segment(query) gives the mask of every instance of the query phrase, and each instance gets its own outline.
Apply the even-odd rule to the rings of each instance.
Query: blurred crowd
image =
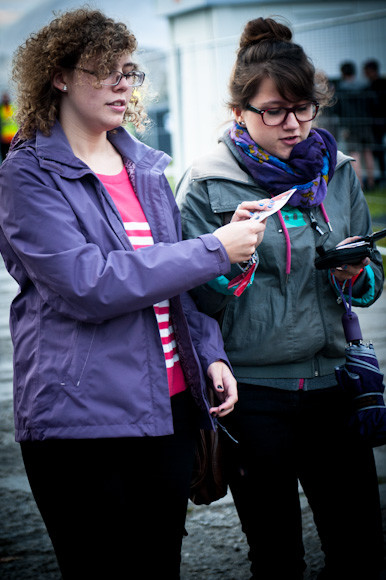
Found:
[[[342,62],[340,68],[340,79],[334,82],[336,99],[334,107],[325,111],[323,115],[323,126],[328,127],[338,141],[340,149],[355,158],[354,168],[363,188],[367,191],[371,191],[377,185],[385,185],[386,181],[385,155],[386,145],[386,78],[382,77],[378,60],[372,59],[365,62],[359,74],[355,63],[350,61]]]

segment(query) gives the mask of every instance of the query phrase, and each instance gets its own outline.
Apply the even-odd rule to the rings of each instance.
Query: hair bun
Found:
[[[250,46],[267,40],[272,41],[290,42],[292,39],[292,33],[289,27],[270,18],[265,19],[261,17],[250,21],[246,25],[240,39],[239,49],[242,50]]]

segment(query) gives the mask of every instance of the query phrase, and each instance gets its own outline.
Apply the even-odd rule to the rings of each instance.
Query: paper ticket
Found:
[[[255,219],[259,221],[264,220],[264,219],[280,210],[288,201],[295,192],[297,188],[294,188],[279,194],[271,199],[269,202],[273,204],[271,208],[261,211],[255,212],[251,219]]]

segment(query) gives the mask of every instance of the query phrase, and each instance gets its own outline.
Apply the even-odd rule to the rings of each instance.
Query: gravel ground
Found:
[[[248,547],[230,496],[230,494],[223,499],[209,507],[203,506],[192,506],[188,514],[186,527],[189,535],[184,541],[181,574],[182,580],[219,580],[246,580],[250,578],[249,563],[247,557]],[[307,554],[308,571],[305,579],[315,578],[323,565],[323,559],[320,549],[320,543],[315,528],[310,510],[303,499],[303,511],[304,541]]]
[[[0,414],[0,439],[1,461],[0,492],[0,579],[5,580],[60,580],[60,575],[49,539],[32,497],[22,464],[19,447],[13,440],[12,410],[10,403],[2,403]],[[246,580],[250,577],[247,556],[247,544],[240,527],[238,518],[229,493],[225,498],[209,506],[197,506],[189,504],[186,526],[188,535],[183,541],[181,580]],[[315,579],[323,564],[323,559],[311,512],[302,493],[304,540],[308,567],[304,580]],[[376,457],[383,473],[380,479],[383,502],[384,529],[386,533],[386,446],[376,449]],[[386,573],[382,578],[386,579]]]

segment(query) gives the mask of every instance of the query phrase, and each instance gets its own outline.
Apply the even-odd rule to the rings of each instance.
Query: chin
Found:
[[[122,123],[116,123],[112,124],[106,125],[105,131],[108,132],[109,132],[113,131],[117,129],[121,126],[122,126]]]
[[[278,159],[284,162],[288,161],[290,157],[292,150],[289,152],[284,153],[286,154],[279,155],[281,154],[276,155]]]

